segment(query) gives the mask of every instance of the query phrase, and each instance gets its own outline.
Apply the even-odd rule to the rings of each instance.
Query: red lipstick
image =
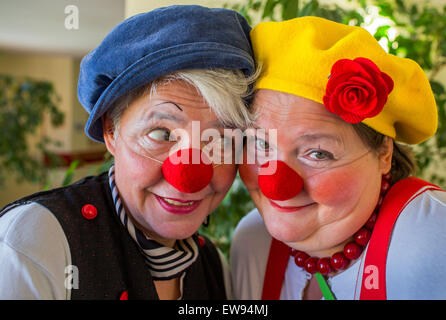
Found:
[[[161,197],[155,194],[155,197],[162,207],[167,211],[174,214],[187,214],[193,212],[200,204],[202,200],[189,200],[170,198],[165,197]],[[176,202],[177,204],[174,203]]]
[[[313,204],[315,203],[311,203],[307,205],[301,206],[281,206],[269,199],[268,199],[272,207],[275,208],[276,211],[285,213],[296,212]]]

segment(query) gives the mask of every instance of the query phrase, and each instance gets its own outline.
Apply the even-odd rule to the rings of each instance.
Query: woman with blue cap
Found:
[[[90,115],[86,127],[86,133],[93,140],[103,142],[114,157],[114,164],[108,173],[86,178],[67,187],[34,194],[9,205],[0,212],[0,299],[223,299],[232,297],[227,267],[222,256],[209,240],[196,234],[198,229],[223,199],[235,179],[236,167],[234,161],[219,162],[227,156],[219,151],[232,137],[225,137],[225,128],[245,126],[249,121],[244,99],[248,94],[254,66],[249,38],[250,27],[242,16],[231,10],[206,8],[198,6],[172,6],[137,15],[126,20],[113,29],[98,47],[82,59],[78,88],[79,100]],[[213,133],[212,138],[196,141],[207,130]]]

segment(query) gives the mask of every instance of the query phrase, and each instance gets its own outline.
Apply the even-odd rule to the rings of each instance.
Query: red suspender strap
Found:
[[[282,242],[273,238],[272,238],[266,270],[264,280],[262,295],[262,300],[279,300],[285,273],[289,259],[289,247]]]
[[[438,187],[415,177],[411,177],[400,181],[393,185],[385,197],[383,202],[369,242],[364,262],[360,298],[362,300],[386,300],[386,267],[387,255],[391,234],[395,223],[399,215],[411,200],[428,189],[442,190]]]

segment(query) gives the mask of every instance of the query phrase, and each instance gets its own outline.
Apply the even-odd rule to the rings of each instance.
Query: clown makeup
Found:
[[[306,132],[298,137],[294,143],[296,162],[298,165],[295,169],[300,176],[305,179],[309,179],[318,174],[340,167],[348,165],[366,156],[372,150],[359,148],[355,150],[346,150],[342,135],[329,133],[330,129],[324,134],[325,128],[331,126],[330,121],[323,119],[316,115],[310,113],[306,114],[302,114],[301,120],[311,121],[326,122],[326,126],[322,126],[313,133]],[[276,169],[274,165],[264,166],[277,159],[278,147],[275,143],[278,137],[272,139],[263,135],[255,135],[254,140],[255,147],[250,149],[248,145],[246,149],[248,153],[254,151],[255,155],[251,156],[259,167],[259,174],[263,175],[274,174]],[[275,132],[271,128],[268,132]],[[255,132],[261,132],[259,129]],[[340,129],[345,131],[345,128]]]
[[[184,239],[196,232],[204,220],[218,205],[223,199],[233,182],[236,172],[235,163],[220,165],[214,168],[212,179],[205,187],[195,193],[183,193],[167,182],[163,174],[161,165],[175,145],[179,143],[179,148],[192,148],[192,142],[187,144],[185,139],[176,133],[181,130],[192,136],[192,122],[199,122],[201,131],[213,129],[219,136],[224,136],[224,129],[217,117],[194,87],[183,81],[177,80],[160,85],[152,96],[147,93],[134,100],[125,110],[121,116],[118,134],[114,134],[111,120],[107,116],[104,120],[104,137],[108,150],[114,155],[115,165],[115,181],[122,200],[134,224],[155,240],[166,245],[172,245],[175,239]]]
[[[180,113],[174,111],[172,115],[172,107],[167,106],[175,106],[178,110],[183,111],[181,107],[170,101],[162,101],[152,107],[160,107],[160,110],[152,108],[139,118],[135,119],[135,123],[130,126],[128,131],[124,134],[120,133],[124,143],[134,152],[138,154],[161,164],[169,156],[174,156],[177,151],[183,149],[187,149],[191,146],[196,149],[201,149],[203,153],[201,159],[192,158],[192,163],[205,162],[211,162],[216,166],[222,164],[233,164],[237,155],[241,152],[242,146],[242,132],[238,129],[229,129],[224,127],[220,121],[216,120],[209,124],[208,128],[201,130],[201,121],[191,121],[191,130],[187,130],[182,127],[187,122]],[[177,159],[183,163],[187,162],[188,156]]]
[[[373,211],[378,200],[381,183],[381,176],[389,171],[391,162],[387,152],[379,153],[370,150],[356,133],[352,126],[328,111],[323,105],[307,99],[289,94],[271,90],[262,89],[257,91],[253,104],[254,111],[257,115],[255,125],[260,128],[268,130],[277,129],[277,143],[260,139],[256,140],[256,148],[276,155],[276,159],[258,157],[255,164],[244,164],[240,166],[240,175],[265,222],[267,228],[271,235],[293,247],[313,255],[326,256],[338,251],[367,220]],[[294,171],[303,179],[303,187],[297,194],[287,200],[273,200],[265,196],[260,189],[259,182],[260,165],[272,160],[278,160],[290,170]]]

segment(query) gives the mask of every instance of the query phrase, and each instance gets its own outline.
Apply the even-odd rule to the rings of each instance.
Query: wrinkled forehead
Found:
[[[261,89],[255,92],[252,109],[255,115],[254,128],[272,129],[276,129],[279,135],[285,135],[293,139],[308,137],[323,138],[331,137],[339,141],[356,141],[358,137],[352,125],[344,121],[338,116],[328,111],[323,104],[298,96],[282,92],[266,89]]]

